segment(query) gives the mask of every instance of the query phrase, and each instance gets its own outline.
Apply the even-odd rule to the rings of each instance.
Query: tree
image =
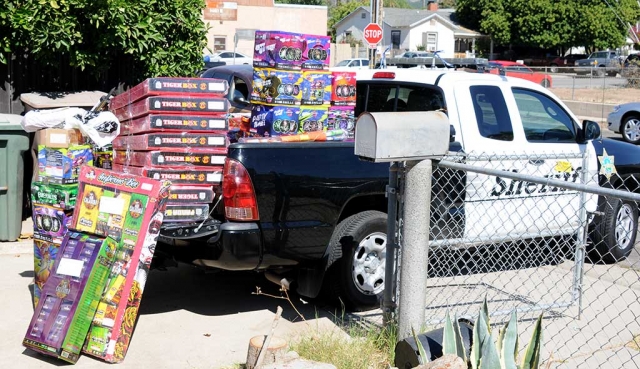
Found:
[[[329,16],[327,21],[327,25],[331,38],[332,42],[336,42],[336,34],[335,25],[341,20],[361,6],[368,8],[369,2],[365,0],[354,0],[352,1],[342,2],[335,6],[329,7]]]
[[[544,48],[578,46],[601,49],[622,46],[628,31],[627,22],[634,23],[640,14],[640,9],[636,0],[603,1],[599,0],[457,0],[456,14],[462,25],[489,35],[498,44],[506,45],[511,44]]]
[[[203,0],[4,0],[0,10],[0,46],[5,56],[9,53],[23,53],[45,65],[57,65],[65,55],[71,65],[97,76],[105,70],[126,60],[132,64],[131,73],[135,82],[147,77],[163,75],[172,76],[185,76],[193,74],[203,63],[202,53],[206,45],[207,27],[202,20]]]

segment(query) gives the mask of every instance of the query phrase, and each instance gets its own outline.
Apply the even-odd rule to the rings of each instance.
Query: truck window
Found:
[[[473,103],[477,123],[480,134],[484,137],[497,140],[506,141],[513,141],[513,130],[507,106],[500,88],[496,86],[471,86],[470,91]]]
[[[390,83],[371,83],[361,82],[357,84],[357,90],[356,94],[357,98],[355,111],[356,117],[364,111],[373,112],[419,111],[433,111],[441,109],[445,110],[445,103],[440,88],[422,85]]]
[[[571,117],[553,100],[541,93],[530,90],[514,88],[512,89],[518,108],[525,134],[526,139],[530,142],[554,142],[563,143],[576,142],[576,133],[574,123]]]

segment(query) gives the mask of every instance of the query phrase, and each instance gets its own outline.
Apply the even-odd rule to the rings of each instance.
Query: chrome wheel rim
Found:
[[[640,138],[640,120],[636,119],[637,118],[633,118],[631,119],[630,119],[625,122],[624,131],[625,137],[630,141],[638,141]]]
[[[616,217],[615,230],[615,235],[617,249],[618,248],[622,250],[626,249],[630,245],[634,230],[633,210],[629,204],[623,204],[619,210]]]
[[[352,263],[352,273],[353,281],[357,289],[362,293],[366,295],[376,295],[384,290],[385,263],[386,259],[386,247],[387,237],[385,233],[377,232],[369,235],[360,242],[354,253]]]

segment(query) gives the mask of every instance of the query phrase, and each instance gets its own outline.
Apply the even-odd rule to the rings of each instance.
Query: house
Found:
[[[441,56],[450,58],[455,57],[475,57],[476,40],[484,36],[478,32],[462,27],[456,20],[454,9],[439,9],[437,2],[430,2],[427,9],[415,9],[383,8],[382,17],[383,38],[378,49],[383,49],[390,45],[394,55],[407,50],[416,50],[423,47],[428,51],[442,50]],[[350,39],[361,40],[366,47],[362,31],[371,19],[370,8],[360,7],[335,24],[337,43],[344,42]]]
[[[203,20],[211,26],[208,35],[208,46],[212,51],[233,50],[251,56],[253,52],[255,30],[275,30],[318,35],[327,35],[327,6],[313,6],[289,4],[276,4],[274,0],[206,0],[206,7],[203,14]]]

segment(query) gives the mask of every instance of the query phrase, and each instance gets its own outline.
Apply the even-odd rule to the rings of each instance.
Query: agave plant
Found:
[[[542,329],[542,314],[538,317],[528,346],[522,358],[521,364],[517,365],[518,340],[517,319],[517,313],[513,312],[509,321],[499,331],[496,343],[492,336],[486,297],[473,328],[472,348],[468,359],[466,353],[457,317],[452,320],[448,312],[447,312],[443,334],[442,350],[444,355],[451,354],[461,358],[473,369],[539,369],[540,360]],[[419,350],[420,362],[424,363],[428,361],[423,346],[414,333],[414,337]]]

